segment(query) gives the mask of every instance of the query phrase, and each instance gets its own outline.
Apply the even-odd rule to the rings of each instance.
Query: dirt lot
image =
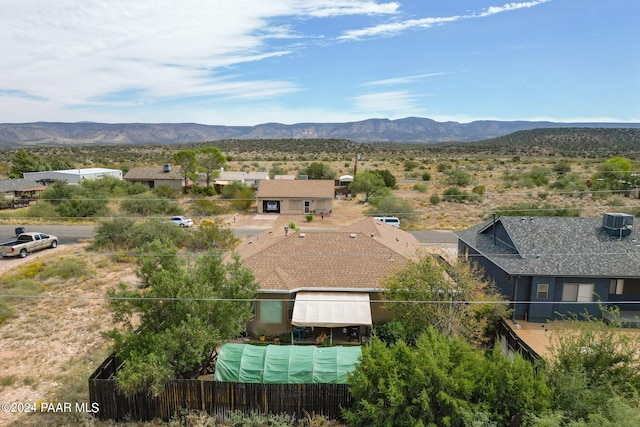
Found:
[[[136,280],[132,266],[124,264],[114,264],[102,255],[86,254],[81,244],[39,252],[19,261],[0,260],[0,276],[9,276],[21,267],[27,268],[35,262],[44,263],[60,257],[79,257],[85,259],[95,274],[54,282],[48,281],[43,284],[44,289],[32,299],[10,299],[9,303],[17,315],[0,325],[0,403],[37,404],[41,402],[70,402],[73,408],[72,413],[58,414],[31,414],[0,411],[0,425],[22,426],[27,425],[72,425],[91,424],[94,420],[86,414],[75,412],[75,403],[88,402],[87,378],[108,354],[108,341],[100,334],[112,327],[111,318],[104,306],[103,298],[107,287],[122,281]]]

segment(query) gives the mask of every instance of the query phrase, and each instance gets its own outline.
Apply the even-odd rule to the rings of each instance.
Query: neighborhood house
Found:
[[[256,194],[257,204],[257,213],[307,214],[314,213],[317,215],[330,215],[333,211],[334,189],[334,180],[269,180],[267,181],[262,181]]]
[[[621,213],[607,213],[601,218],[545,217],[525,217],[503,216],[457,233],[459,239],[458,252],[462,259],[475,261],[483,267],[487,276],[495,281],[503,295],[511,300],[515,318],[534,322],[543,322],[570,314],[588,313],[592,315],[601,315],[600,303],[619,307],[624,322],[628,325],[637,324],[640,311],[640,241],[633,229],[633,216]]]
[[[368,329],[372,324],[388,319],[388,314],[379,303],[383,279],[405,266],[409,258],[417,255],[421,246],[412,234],[378,222],[371,218],[366,218],[333,232],[292,233],[281,230],[270,230],[248,239],[239,245],[237,250],[245,266],[252,270],[260,286],[255,307],[255,320],[249,324],[248,331],[255,336],[261,331],[268,335],[279,335],[283,333],[293,333],[296,339],[308,339],[315,340],[319,337],[331,340],[334,334],[349,334],[358,342],[368,335]]]

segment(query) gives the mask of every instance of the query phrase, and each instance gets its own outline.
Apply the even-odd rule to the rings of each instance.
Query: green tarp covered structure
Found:
[[[273,345],[261,346],[229,343],[222,346],[217,358],[215,370],[214,380],[226,382],[261,383],[293,384],[314,383],[346,383],[348,373],[354,370],[359,361],[361,350],[360,346],[341,347],[289,346]]]

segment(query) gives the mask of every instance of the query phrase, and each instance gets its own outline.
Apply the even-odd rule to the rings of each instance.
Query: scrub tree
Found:
[[[178,254],[177,248],[170,243],[156,240],[145,249],[138,273],[141,284],[135,288],[122,283],[116,288],[109,289],[107,294],[114,319],[120,327],[112,330],[109,335],[114,341],[114,351],[124,364],[116,374],[117,385],[125,394],[130,395],[141,392],[157,395],[163,391],[166,382],[175,378],[192,378],[203,372],[215,348],[241,332],[252,315],[250,301],[244,301],[253,298],[257,287],[254,277],[250,270],[242,266],[237,258],[230,262],[223,264],[223,253],[212,249],[195,259]]]

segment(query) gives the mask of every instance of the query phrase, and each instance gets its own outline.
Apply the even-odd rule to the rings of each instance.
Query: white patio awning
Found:
[[[369,294],[365,293],[335,292],[298,292],[295,301],[292,319],[292,325],[296,326],[335,327],[342,327],[362,325],[372,326],[372,321]]]

